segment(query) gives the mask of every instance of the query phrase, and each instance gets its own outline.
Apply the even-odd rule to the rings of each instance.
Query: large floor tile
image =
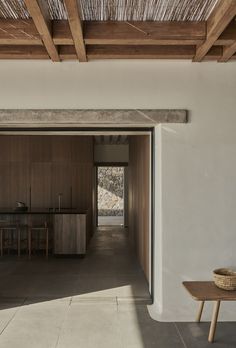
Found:
[[[0,336],[0,347],[13,348],[55,348],[66,313],[68,309],[68,303],[60,301],[46,301],[42,302],[25,304],[18,310],[8,326],[5,329]]]
[[[1,298],[0,301],[0,336],[6,328],[14,317],[22,304],[24,303],[24,299],[17,299]]]
[[[121,303],[123,304],[118,305],[118,310],[119,326],[121,337],[122,337],[123,347],[130,348],[184,348],[183,343],[173,323],[159,323],[151,319],[148,312],[146,305],[129,304],[125,304]]]
[[[211,347],[218,348],[236,348],[236,324],[233,322],[222,322],[218,323],[215,336],[215,340],[214,344],[208,342],[208,338],[210,323],[204,322],[200,323],[175,323],[185,343],[188,348],[207,348]]]
[[[57,348],[66,348],[64,347],[76,348],[80,347],[87,348],[123,348],[119,334],[117,310],[116,304],[110,303],[74,303],[69,310],[60,335]]]

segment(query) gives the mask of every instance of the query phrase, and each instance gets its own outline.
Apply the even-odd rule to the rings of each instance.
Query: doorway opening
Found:
[[[148,129],[141,130],[123,129],[105,129],[97,131],[91,130],[82,131],[53,130],[13,132],[0,137],[1,146],[5,149],[4,157],[0,163],[1,171],[0,175],[1,183],[0,215],[4,215],[2,219],[9,215],[9,220],[13,215],[12,210],[16,201],[24,202],[29,209],[21,214],[22,226],[27,223],[28,215],[44,221],[45,217],[50,218],[51,236],[49,243],[51,256],[57,264],[56,258],[58,254],[54,241],[60,241],[62,246],[61,257],[68,255],[77,255],[77,246],[85,245],[83,256],[89,257],[94,250],[105,259],[113,253],[128,254],[125,266],[122,258],[104,262],[101,272],[106,271],[108,263],[112,268],[114,272],[120,267],[120,271],[127,276],[128,284],[132,289],[134,296],[141,296],[133,284],[136,266],[144,271],[139,276],[144,288],[153,294],[153,249],[153,185],[153,131]],[[72,229],[65,223],[76,215],[87,215],[83,221],[84,231],[82,236],[80,227],[73,229],[74,234],[71,238]],[[104,207],[96,197],[107,195],[110,205]],[[108,218],[114,221],[107,222],[97,221],[96,215],[104,219]],[[118,188],[114,188],[114,176],[119,183]],[[61,211],[56,207],[60,196]],[[20,172],[17,178],[13,175],[16,171]],[[57,238],[58,233],[62,234],[64,238]],[[117,284],[117,292],[123,283]],[[99,182],[100,175],[104,180]],[[34,243],[36,252],[38,246]],[[101,226],[98,230],[96,224]],[[61,223],[55,223],[60,219]],[[80,294],[80,288],[76,294]],[[137,264],[133,262],[136,258]]]
[[[113,166],[97,166],[97,220],[98,226],[124,226],[124,212],[125,190],[125,174],[124,167],[115,165]]]

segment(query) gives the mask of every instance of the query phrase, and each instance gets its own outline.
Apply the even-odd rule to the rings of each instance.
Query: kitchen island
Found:
[[[31,227],[42,225],[46,223],[50,227],[51,237],[51,250],[54,255],[86,255],[87,231],[87,211],[80,211],[76,209],[50,209],[33,209],[24,211],[7,209],[0,209],[0,227],[7,223],[8,225],[17,226],[22,230],[21,236],[23,240],[27,239],[27,229]],[[14,232],[11,237],[14,238]]]

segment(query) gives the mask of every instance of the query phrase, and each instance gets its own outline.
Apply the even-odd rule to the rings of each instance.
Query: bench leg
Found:
[[[220,306],[220,301],[215,301],[213,313],[212,318],[209,334],[208,341],[212,343],[214,340],[215,333],[216,329],[217,322]]]
[[[202,301],[201,300],[199,307],[198,314],[197,312],[196,322],[200,322],[201,321],[202,311],[203,313],[204,303],[206,302]]]

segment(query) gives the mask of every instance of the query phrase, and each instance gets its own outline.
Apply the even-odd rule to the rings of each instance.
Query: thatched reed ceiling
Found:
[[[84,20],[112,20],[125,21],[130,20],[169,21],[199,21],[208,19],[209,16],[218,0],[81,0],[81,4],[82,16]],[[29,14],[24,4],[24,0],[0,0],[0,17],[5,18],[29,18]],[[67,19],[67,16],[63,0],[43,0],[48,2],[52,19]]]
[[[24,2],[24,0],[0,0],[0,18],[10,18],[14,19],[21,18],[25,19],[29,17],[29,15],[26,9]]]
[[[81,3],[84,18],[88,20],[118,20],[122,21],[131,20],[153,20],[158,21],[181,20],[179,21],[188,20],[196,21],[201,20],[206,20],[214,7],[218,0],[141,0],[102,0],[98,1],[94,0],[82,0]]]

